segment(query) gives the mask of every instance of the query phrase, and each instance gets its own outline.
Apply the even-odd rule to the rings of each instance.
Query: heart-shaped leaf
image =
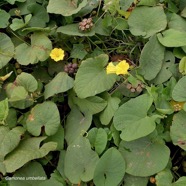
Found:
[[[98,162],[95,169],[94,176],[93,180],[96,186],[117,186],[123,178],[125,173],[125,163],[124,159],[121,154],[118,150],[112,147],[113,148],[108,149],[102,156]]]
[[[67,73],[63,72],[58,73],[45,87],[45,91],[44,93],[45,99],[46,99],[56,94],[63,92],[65,92],[73,87],[74,81],[71,77],[69,77]]]
[[[43,127],[46,134],[46,135],[50,136],[55,134],[57,131],[59,127],[60,123],[60,118],[58,109],[55,103],[48,101],[49,102],[44,102],[40,104],[38,104],[34,107],[32,108],[31,112],[28,117],[26,123],[27,129],[31,134],[35,136],[39,136]]]
[[[87,182],[93,179],[93,176],[96,165],[99,159],[97,153],[92,150],[90,145],[89,140],[81,136],[80,137],[76,139],[73,143],[68,146],[65,157],[64,168],[65,174],[70,181],[71,183],[76,184],[80,183],[81,181],[86,182]]]
[[[165,29],[167,25],[167,19],[165,14],[163,8],[159,6],[153,7],[141,6],[143,7],[136,7],[132,12],[128,19],[129,29],[133,35],[138,36],[142,36],[145,38],[147,38],[154,35],[156,33],[161,31]],[[160,21],[157,21],[158,20]]]
[[[170,151],[168,147],[162,143],[155,140],[153,142],[149,137],[145,137],[129,142],[122,141],[119,146],[119,150],[123,155],[123,156],[126,161],[127,169],[126,167],[126,172],[132,175],[145,177],[146,176],[150,176],[164,169],[169,161]]]
[[[92,147],[96,149],[94,150],[99,154],[101,154],[104,150],[106,147],[108,138],[107,140],[107,134],[105,130],[101,128],[93,128],[88,132],[88,136],[87,136],[89,140]]]
[[[45,61],[49,56],[49,54],[52,49],[52,44],[50,40],[45,34],[46,33],[39,32],[35,32],[35,33],[31,35],[31,45],[30,45],[23,43],[17,46],[16,49],[15,54],[15,58],[21,65],[25,65],[38,63],[38,61]]]
[[[122,132],[120,136],[123,140],[128,141],[129,141],[140,138],[149,134],[154,130],[156,126],[155,121],[156,118],[147,115],[147,113],[151,106],[153,101],[152,97],[146,94],[144,94],[128,101],[121,106],[119,108],[116,112],[114,116],[113,122],[116,129]]]
[[[117,76],[114,74],[106,74],[106,70],[104,68],[106,65],[108,61],[108,56],[104,54],[102,54],[94,58],[89,58],[82,62],[80,66],[76,75],[74,89],[78,96],[78,97],[83,98],[90,97],[102,92],[111,88],[115,82]]]
[[[142,51],[140,58],[140,66],[139,70],[142,75],[143,75],[145,79],[150,80],[154,79],[160,71],[162,67],[164,57],[165,53],[165,49],[159,42],[156,36],[154,36],[150,38],[150,39],[145,45]]]
[[[9,173],[13,172],[18,169],[31,160],[41,158],[47,155],[50,151],[54,151],[56,149],[57,145],[55,142],[50,142],[46,143],[41,146],[40,147],[40,143],[47,137],[32,137],[34,138],[30,138],[22,140],[18,147],[15,150],[8,154],[3,162],[6,168],[6,171]]]
[[[68,115],[65,127],[65,138],[68,144],[70,144],[80,136],[81,136],[86,133],[86,132],[89,128],[91,124],[92,120],[92,114],[91,114],[88,112],[82,113],[75,107],[73,107],[69,115]]]

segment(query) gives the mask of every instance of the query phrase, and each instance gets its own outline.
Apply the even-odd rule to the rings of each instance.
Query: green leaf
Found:
[[[48,137],[45,141],[46,142],[51,142],[49,141],[56,142],[57,143],[57,147],[56,150],[62,150],[64,147],[64,128],[60,125],[57,131],[54,135]]]
[[[8,26],[9,22],[10,14],[8,13],[4,10],[0,9],[0,28],[6,28]]]
[[[128,24],[126,20],[126,19],[120,17],[116,17],[118,18],[113,19],[113,24],[112,22],[113,25],[111,26],[115,29],[120,30],[124,30],[128,29]]]
[[[156,127],[155,120],[156,118],[152,116],[148,116],[147,113],[151,106],[153,101],[152,97],[146,94],[142,95],[130,100],[119,107],[114,116],[113,122],[116,129],[122,132],[120,136],[122,140],[129,141],[137,139],[147,135],[154,131],[155,127]]]
[[[124,179],[125,185],[123,186],[147,186],[148,181],[148,177],[141,177],[133,176],[129,174],[125,174]]]
[[[64,164],[65,160],[66,150],[61,150],[59,155],[58,166],[57,164],[57,169],[62,177],[66,180],[67,179],[64,173]]]
[[[41,61],[45,61],[49,56],[49,54],[52,49],[52,43],[50,39],[44,34],[46,33],[39,32],[35,32],[35,33],[31,35],[31,44],[33,51],[40,62]]]
[[[38,185],[44,181],[42,180],[46,180],[47,179],[47,175],[46,175],[44,170],[41,164],[37,162],[31,162],[25,166],[17,171],[16,172],[12,178],[13,179],[9,181],[10,185],[11,186],[31,186]],[[22,180],[16,180],[16,178],[22,178]],[[14,179],[15,177],[15,181]]]
[[[131,6],[134,1],[135,0],[120,0],[120,3],[119,1],[121,9],[125,11],[127,11],[130,6]]]
[[[8,112],[8,115],[5,121],[6,125],[8,125],[9,128],[12,128],[16,126],[17,124],[17,113],[16,109],[12,108],[10,108]]]
[[[34,137],[30,138],[22,140],[18,147],[13,151],[9,154],[7,155],[3,163],[4,163],[7,172],[10,173],[20,168],[25,164],[30,161],[36,159],[41,158],[47,155],[50,151],[54,151],[56,149],[57,145],[55,142],[50,142],[46,143],[41,146],[40,147],[40,143],[47,137]]]
[[[38,60],[34,52],[30,46],[24,43],[23,43],[19,45],[15,48],[15,58],[19,64],[23,65],[34,64],[38,62]]]
[[[112,31],[112,27],[107,26],[109,25],[105,25],[106,23],[105,22],[107,21],[107,17],[103,18],[105,19],[101,19],[101,18],[96,21],[95,28],[94,30],[96,31],[94,32],[100,35],[106,36],[110,36],[110,35]]]
[[[152,141],[149,137],[146,137],[128,142],[123,141],[120,143],[119,150],[122,154],[126,162],[127,167],[126,170],[127,173],[136,176],[142,176],[140,177],[150,176],[156,173],[157,173],[165,168],[169,160],[170,152],[169,148],[165,145],[157,141]]]
[[[186,184],[186,176],[181,176],[183,177],[180,177],[177,181],[172,184],[172,186],[185,186]]]
[[[106,107],[100,114],[100,120],[103,125],[108,125],[113,117],[116,111],[119,107],[120,99],[116,97],[112,97],[108,94],[103,98],[106,98],[107,102],[107,106]]]
[[[65,127],[65,138],[68,144],[70,144],[74,141],[80,136],[81,136],[86,133],[86,132],[89,128],[91,124],[92,120],[92,116],[89,112],[81,113],[75,106],[71,111],[67,118],[66,124]]]
[[[125,172],[125,162],[121,154],[118,150],[113,147],[109,149],[102,155],[102,156],[98,162],[95,169],[94,176],[93,180],[96,186],[116,186],[120,183],[124,176]]]
[[[0,160],[4,159],[5,156],[18,146],[19,143],[21,139],[21,135],[23,135],[25,131],[25,129],[24,128],[19,126],[20,127],[16,127],[11,130],[7,127],[1,126],[0,129],[0,135],[1,133],[0,138]]]
[[[165,52],[165,57],[163,62],[162,67],[158,74],[157,75],[154,80],[151,81],[156,84],[161,84],[165,82],[172,76],[171,67],[175,67],[176,69],[175,64],[175,58],[172,52],[168,51]]]
[[[76,75],[74,89],[78,96],[78,97],[83,98],[93,96],[111,88],[115,82],[117,76],[114,74],[106,74],[106,70],[103,68],[107,65],[108,57],[108,56],[104,54],[102,54],[94,58],[89,58],[83,61],[82,62],[80,66]]]
[[[146,80],[151,80],[155,78],[160,71],[162,67],[165,51],[165,49],[158,41],[156,36],[154,36],[150,38],[150,39],[146,44],[143,49],[140,58],[140,66],[139,70],[142,75],[143,75]]]
[[[13,5],[16,1],[19,2],[25,2],[27,0],[6,0],[7,2]]]
[[[37,90],[38,86],[37,80],[30,74],[28,73],[22,72],[21,74],[17,76],[16,80],[15,80],[18,86],[22,86],[29,92],[33,92]]]
[[[184,75],[186,75],[186,56],[182,57],[182,58],[179,63],[179,72],[183,74]]]
[[[67,73],[63,72],[58,73],[45,87],[45,89],[44,93],[45,99],[46,99],[56,94],[68,91],[70,89],[73,87],[74,82],[73,78],[69,77]]]
[[[145,38],[147,38],[154,35],[154,34],[159,32],[165,29],[167,25],[167,21],[166,16],[162,7],[158,6],[154,7],[149,7],[143,6],[141,7],[137,7],[134,9],[129,17],[128,21],[129,27],[130,32],[135,36],[142,36]],[[157,21],[158,20],[160,21]]]
[[[72,98],[73,103],[77,105],[82,112],[84,112],[88,111],[92,114],[95,114],[100,112],[106,107],[107,103],[105,100],[97,96],[94,96],[83,99],[79,98],[74,95],[73,95],[69,98]]]
[[[99,0],[87,0],[87,2],[86,6],[81,9],[75,16],[78,17],[82,17],[92,12],[92,10],[97,8],[99,4]]]
[[[182,102],[186,101],[186,96],[185,92],[186,88],[186,76],[185,76],[180,79],[179,80],[175,86],[172,92],[172,97],[175,101]]]
[[[89,31],[87,32],[83,32],[79,30],[79,25],[77,24],[69,24],[64,26],[58,27],[57,32],[59,32],[67,35],[74,36],[91,36],[95,35],[95,30],[93,28]]]
[[[31,35],[31,46],[28,45],[24,43],[21,44],[16,47],[15,55],[15,59],[17,60],[19,64],[23,65],[34,64],[39,62],[37,61],[45,61],[49,56],[49,54],[52,49],[52,44],[48,37],[43,33],[41,32],[35,32],[35,33]]]
[[[8,65],[7,64],[12,58],[14,54],[14,46],[10,38],[11,37],[9,37],[5,34],[4,33],[0,33],[0,68],[1,70],[4,66]]]
[[[86,6],[87,2],[87,0],[80,0],[82,1],[74,0],[60,0],[62,1],[54,0],[49,0],[49,2],[47,8],[47,12],[49,13],[60,14],[64,16],[70,16],[79,12],[82,8]]]
[[[87,51],[85,50],[85,46],[82,44],[73,44],[73,48],[70,55],[71,58],[75,58],[82,59],[87,55]]]
[[[174,115],[172,124],[170,128],[170,134],[172,141],[174,145],[177,145],[183,149],[186,150],[186,134],[185,136],[186,128],[186,113],[185,111],[182,111],[178,112],[178,113]]]
[[[21,19],[15,18],[12,20],[12,25],[11,23],[10,28],[14,31],[18,30],[19,29],[23,28],[27,25],[28,25],[29,22],[32,16],[33,15],[29,14],[25,16],[24,21],[21,17]]]
[[[142,0],[136,5],[141,6],[155,6],[158,2],[158,0]]]
[[[105,150],[107,143],[107,134],[105,130],[101,128],[92,128],[88,133],[88,135],[87,136],[90,142],[91,146],[95,148],[95,150],[98,154],[99,155]]]
[[[7,98],[4,100],[0,101],[0,124],[4,124],[5,121],[8,115],[9,110],[8,103],[8,99]]]
[[[32,4],[27,6],[27,8],[30,12],[32,15],[32,17],[29,23],[29,26],[32,27],[45,27],[47,22],[49,21],[49,16],[47,12],[45,7],[36,3],[34,3]]]
[[[6,87],[7,95],[8,93],[9,102],[11,105],[12,106],[16,108],[23,109],[24,109],[31,106],[32,105],[34,101],[33,98],[31,98],[28,94],[28,93],[24,87],[20,86],[15,86],[15,85],[11,83]]]
[[[85,182],[87,182],[93,179],[93,176],[96,165],[99,159],[97,153],[92,150],[88,139],[85,138],[80,136],[80,137],[76,139],[73,143],[68,146],[67,149],[65,157],[64,168],[65,174],[72,184],[77,184],[82,181]]]
[[[168,21],[168,25],[169,29],[173,29],[177,30],[182,31],[184,32],[186,29],[186,23],[185,19],[180,16],[177,14],[173,13],[169,22]]]
[[[116,13],[120,6],[119,4],[119,0],[104,0],[104,9],[103,7],[104,11],[108,12],[106,11],[109,11],[112,15],[116,14]]]
[[[47,101],[40,104],[38,104],[32,108],[31,112],[28,117],[26,123],[27,129],[31,134],[35,136],[39,136],[41,133],[42,128],[43,126],[46,134],[46,135],[50,136],[55,134],[58,130],[60,123],[60,117],[58,109],[55,103],[53,102]]]
[[[169,186],[173,184],[171,184],[172,182],[173,176],[171,170],[166,168],[167,169],[165,169],[160,172],[155,176],[156,184],[159,186]]]
[[[158,39],[161,44],[166,47],[178,47],[185,46],[186,40],[186,32],[173,29],[170,29],[166,30],[161,33],[157,34]]]

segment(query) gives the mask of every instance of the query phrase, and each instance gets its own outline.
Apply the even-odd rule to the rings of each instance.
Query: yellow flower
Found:
[[[127,60],[122,60],[122,61],[117,64],[119,65],[116,65],[116,73],[117,75],[121,74],[126,75],[124,74],[128,74],[129,64],[125,61]]]
[[[125,61],[127,60],[123,60],[116,65],[116,66],[111,62],[109,63],[106,69],[107,74],[109,74],[114,73],[118,75],[123,74],[123,75],[128,74],[129,64]]]
[[[172,100],[171,99],[170,103],[174,110],[174,111],[178,111],[182,110],[185,103],[186,102],[179,102]]]
[[[106,70],[107,74],[116,73],[116,66],[113,66],[115,65],[111,62],[110,62],[107,67]]]
[[[55,61],[57,62],[64,59],[65,54],[64,50],[63,50],[60,48],[54,48],[50,53],[50,57]]]

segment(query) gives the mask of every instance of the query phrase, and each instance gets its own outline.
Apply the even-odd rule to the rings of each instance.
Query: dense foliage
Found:
[[[0,179],[0,186],[65,186],[69,185],[88,186],[148,186],[152,185],[163,186],[182,186],[186,184],[186,76],[186,0],[1,0],[0,5]]]

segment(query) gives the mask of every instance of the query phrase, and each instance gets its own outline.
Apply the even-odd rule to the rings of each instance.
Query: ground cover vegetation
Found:
[[[0,186],[66,186],[70,185],[85,186],[154,186],[186,186],[186,58],[186,0],[0,0],[0,179]]]

